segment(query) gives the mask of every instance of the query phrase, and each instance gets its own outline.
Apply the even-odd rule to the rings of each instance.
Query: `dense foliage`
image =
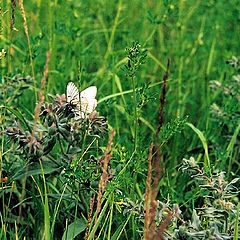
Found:
[[[226,1],[183,1],[168,0],[154,1],[126,0],[110,1],[103,0],[89,1],[44,1],[2,0],[0,4],[0,50],[0,124],[0,141],[0,239],[195,239],[239,239],[239,217],[240,132],[240,25],[240,5],[238,0]],[[80,91],[92,85],[98,86],[97,109],[83,118],[76,118],[74,107],[67,101],[66,86],[72,80]]]

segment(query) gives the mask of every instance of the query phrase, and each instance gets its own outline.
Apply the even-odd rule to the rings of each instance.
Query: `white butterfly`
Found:
[[[97,93],[97,89],[96,86],[91,86],[80,92],[73,82],[69,82],[67,85],[67,103],[74,108],[75,118],[77,120],[85,117],[94,111],[97,105],[97,101],[95,98]]]

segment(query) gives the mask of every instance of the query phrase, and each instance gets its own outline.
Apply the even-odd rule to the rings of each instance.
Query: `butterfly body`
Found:
[[[94,111],[97,105],[97,101],[95,98],[97,93],[97,89],[96,86],[91,86],[81,92],[80,93],[78,89],[73,82],[69,82],[67,86],[67,103],[73,111],[75,115],[75,119],[77,120],[83,118],[85,118]]]

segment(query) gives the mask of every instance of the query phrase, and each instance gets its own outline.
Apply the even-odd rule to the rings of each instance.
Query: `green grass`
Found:
[[[0,34],[0,50],[4,48],[7,54],[0,59],[0,121],[1,127],[0,178],[8,177],[8,182],[0,181],[0,239],[71,239],[71,234],[79,233],[75,239],[83,239],[87,228],[89,232],[88,239],[140,239],[143,235],[144,215],[143,206],[148,166],[147,160],[150,143],[155,140],[155,132],[158,124],[157,118],[162,81],[168,59],[171,63],[167,86],[166,102],[164,108],[164,125],[160,132],[159,142],[161,146],[161,178],[158,185],[158,200],[168,204],[169,209],[173,209],[173,204],[178,204],[182,210],[182,219],[190,220],[195,208],[202,207],[204,193],[196,185],[196,178],[190,178],[179,170],[184,158],[194,157],[197,163],[212,177],[217,170],[226,172],[228,182],[240,174],[239,153],[239,88],[234,86],[233,76],[237,76],[237,70],[226,64],[226,60],[239,55],[240,21],[240,6],[238,0],[224,1],[163,0],[159,1],[120,0],[116,1],[97,0],[93,1],[27,0],[24,4],[29,37],[29,42],[18,0],[14,8],[14,1],[4,0],[0,2],[1,9]],[[40,158],[29,161],[25,155],[16,155],[17,144],[9,141],[6,131],[9,127],[17,126],[30,133],[33,127],[36,102],[41,87],[47,51],[51,51],[47,80],[44,91],[45,102],[52,103],[52,96],[65,93],[67,82],[72,81],[82,90],[91,85],[97,85],[98,113],[107,118],[109,130],[114,129],[116,133],[112,144],[112,156],[108,168],[111,175],[101,200],[101,211],[96,218],[96,201],[93,207],[92,220],[88,225],[91,198],[95,195],[97,201],[98,186],[102,170],[100,163],[108,142],[108,133],[97,136],[89,136],[86,127],[79,134],[84,140],[78,144],[80,151],[72,153],[67,150],[70,142],[63,138],[54,138],[54,132],[39,121],[37,132],[47,136],[47,143],[55,145],[46,158]],[[131,70],[127,69],[128,63],[129,49],[135,41],[140,43],[140,53],[147,51],[147,56]],[[236,214],[239,218],[239,198],[232,196],[229,201],[234,203]],[[238,224],[234,223],[234,240],[238,237]],[[211,89],[212,82],[216,80],[223,86]],[[213,107],[214,102],[224,114],[216,113]],[[169,233],[178,227],[172,223],[168,228]],[[64,130],[61,124],[57,128]],[[94,161],[90,161],[92,154]],[[233,221],[229,215],[229,222]]]

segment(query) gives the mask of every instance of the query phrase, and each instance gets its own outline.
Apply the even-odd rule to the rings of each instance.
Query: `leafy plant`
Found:
[[[218,93],[215,99],[215,101],[211,106],[211,113],[212,121],[218,126],[217,130],[212,137],[212,140],[216,149],[215,155],[219,159],[220,165],[219,167],[222,168],[228,165],[227,175],[230,175],[232,170],[236,174],[238,174],[240,170],[238,163],[233,159],[239,159],[239,144],[240,118],[240,78],[239,71],[240,67],[239,58],[234,57],[226,62],[232,67],[233,71],[233,75],[226,79],[225,83],[221,83],[218,81],[212,81],[211,86],[212,90]]]
[[[35,133],[29,132],[29,129],[24,130],[20,123],[16,122],[14,127],[7,128],[7,135],[9,136],[9,140],[14,143],[13,149],[16,149],[15,154],[19,156],[25,160],[27,164],[40,161],[53,161],[57,166],[61,166],[62,170],[66,171],[70,170],[75,177],[81,173],[81,168],[86,170],[83,160],[88,154],[91,163],[96,163],[88,169],[94,169],[94,165],[98,163],[91,157],[89,153],[93,144],[99,137],[102,134],[107,131],[107,120],[103,117],[99,117],[96,111],[92,113],[89,117],[75,120],[73,111],[65,99],[65,95],[55,97],[52,103],[45,103],[41,108],[40,121],[37,125]],[[80,159],[75,157],[79,153],[81,157]],[[82,176],[78,179],[85,179],[83,174]],[[56,149],[60,150],[60,154],[56,152]],[[29,126],[34,125],[30,122],[28,122]],[[52,159],[59,159],[58,162]],[[77,170],[78,168],[78,172],[74,172]]]
[[[184,159],[180,169],[184,172],[190,175],[199,189],[199,194],[198,198],[202,198],[203,205],[199,208],[193,209],[191,222],[182,220],[182,224],[175,229],[171,239],[185,239],[183,238],[192,239],[233,239],[236,226],[239,223],[238,208],[235,201],[239,191],[239,182],[240,178],[234,178],[231,182],[226,181],[224,172],[217,171],[211,175],[202,168],[198,164],[192,156],[190,159]]]
[[[44,233],[49,240],[50,234],[50,215],[48,190],[45,174],[49,175],[53,177],[61,178],[64,184],[69,184],[70,186],[83,184],[85,189],[97,188],[97,183],[101,175],[101,162],[99,157],[102,153],[96,156],[96,149],[95,145],[99,138],[103,136],[107,131],[107,123],[106,118],[100,117],[96,111],[83,118],[76,120],[72,106],[66,102],[65,95],[58,95],[49,103],[45,102],[41,108],[40,118],[33,133],[32,130],[34,123],[27,120],[16,110],[6,107],[6,109],[16,117],[12,125],[16,126],[6,128],[6,133],[8,137],[8,146],[11,151],[5,157],[2,168],[4,169],[3,176],[7,176],[8,181],[12,182],[25,177],[25,181],[28,183],[28,177],[32,177],[42,200],[45,220]],[[39,182],[42,177],[44,184],[44,189],[39,188]],[[79,192],[73,188],[72,194]],[[73,232],[72,224],[69,231]],[[75,234],[82,232],[77,229]],[[6,189],[1,194],[7,194]],[[70,234],[65,232],[66,237]],[[32,211],[30,206],[28,211]],[[54,230],[52,226],[52,235]]]

